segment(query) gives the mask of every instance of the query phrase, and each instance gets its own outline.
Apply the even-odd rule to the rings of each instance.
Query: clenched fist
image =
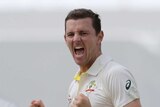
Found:
[[[74,100],[71,106],[72,107],[91,107],[90,101],[89,101],[88,97],[83,94],[79,94]]]
[[[30,107],[45,107],[42,101],[40,100],[33,100],[30,105]]]

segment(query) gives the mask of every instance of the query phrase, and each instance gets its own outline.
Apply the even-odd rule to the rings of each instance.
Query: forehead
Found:
[[[92,23],[92,19],[90,18],[83,18],[79,19],[71,19],[67,20],[66,25],[66,30],[77,29],[91,29],[92,28],[93,29]]]

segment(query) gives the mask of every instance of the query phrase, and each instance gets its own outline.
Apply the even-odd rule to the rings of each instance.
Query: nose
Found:
[[[75,34],[73,38],[73,41],[80,41],[81,39],[80,35],[76,34]]]

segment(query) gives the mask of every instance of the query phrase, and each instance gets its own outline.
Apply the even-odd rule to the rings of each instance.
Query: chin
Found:
[[[80,61],[75,60],[75,63],[80,66],[82,65],[82,62]]]
[[[75,61],[77,65],[79,65],[80,67],[81,63],[76,61]]]
[[[76,64],[80,66],[84,65],[84,58],[75,58],[74,56],[74,60]]]

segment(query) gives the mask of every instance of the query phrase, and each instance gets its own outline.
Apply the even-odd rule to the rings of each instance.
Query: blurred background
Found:
[[[45,103],[46,107],[67,107],[67,93],[68,87],[73,78],[75,71],[76,73],[77,68],[70,54],[64,41],[64,20],[67,14],[71,9],[78,8],[89,8],[91,9],[100,15],[102,22],[102,26],[105,36],[102,47],[104,54],[108,54],[113,57],[116,61],[129,68],[136,80],[140,92],[142,107],[159,107],[160,85],[160,13],[160,0],[112,0],[108,1],[104,0],[35,0],[1,0],[0,3],[0,97],[16,103],[20,107],[28,107],[30,103],[33,99],[42,99]]]

